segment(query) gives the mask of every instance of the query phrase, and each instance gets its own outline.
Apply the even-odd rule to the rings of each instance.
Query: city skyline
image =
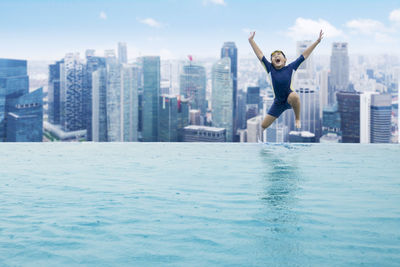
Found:
[[[225,41],[234,41],[241,52],[238,56],[252,55],[247,41],[248,33],[253,30],[257,30],[256,39],[265,54],[277,48],[287,51],[288,55],[295,54],[296,41],[316,39],[320,28],[324,29],[327,36],[315,53],[328,56],[333,42],[349,42],[349,54],[399,54],[400,52],[392,49],[400,44],[400,4],[396,1],[366,2],[358,1],[332,1],[320,3],[316,1],[308,1],[307,5],[293,1],[278,2],[262,1],[245,2],[224,0],[171,1],[118,1],[111,3],[107,1],[51,1],[47,0],[35,1],[7,1],[0,2],[0,21],[3,26],[0,30],[4,41],[0,45],[0,57],[34,60],[56,60],[63,57],[68,52],[79,52],[83,55],[84,51],[89,48],[95,49],[101,55],[104,50],[115,47],[116,42],[126,42],[129,58],[148,55],[160,55],[162,59],[174,59],[181,58],[188,54],[192,54],[196,57],[218,57],[218,49]],[[264,10],[258,14],[255,10]]]

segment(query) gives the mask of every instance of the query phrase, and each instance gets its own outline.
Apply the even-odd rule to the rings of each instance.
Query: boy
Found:
[[[250,33],[249,41],[256,55],[270,76],[275,97],[274,101],[262,123],[262,129],[264,130],[270,126],[285,110],[293,107],[296,119],[295,124],[296,128],[301,128],[300,117],[300,99],[297,93],[293,91],[291,87],[292,77],[294,73],[303,61],[307,59],[316,46],[320,43],[323,37],[323,33],[321,29],[319,37],[315,42],[302,53],[299,58],[287,66],[285,66],[286,62],[286,56],[282,51],[278,50],[274,51],[271,55],[271,60],[272,64],[266,59],[254,40],[255,32]]]

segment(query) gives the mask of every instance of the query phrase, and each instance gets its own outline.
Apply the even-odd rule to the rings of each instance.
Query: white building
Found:
[[[252,143],[257,143],[260,138],[261,134],[261,120],[262,120],[261,116],[257,116],[247,120],[247,142]]]
[[[233,81],[231,73],[231,65],[229,57],[224,57],[216,62],[213,66],[212,71],[212,123],[213,127],[226,128],[226,142],[233,142]]]

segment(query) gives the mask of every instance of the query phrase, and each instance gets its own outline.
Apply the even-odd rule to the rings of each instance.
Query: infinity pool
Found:
[[[25,144],[0,144],[0,266],[275,266],[400,266],[400,145],[323,145],[208,144],[192,143],[59,143]]]

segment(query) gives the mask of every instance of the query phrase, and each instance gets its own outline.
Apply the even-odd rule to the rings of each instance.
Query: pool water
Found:
[[[0,144],[0,266],[270,266],[400,266],[400,145],[318,144],[309,145],[299,144],[222,144],[180,143],[63,143],[23,144]]]

